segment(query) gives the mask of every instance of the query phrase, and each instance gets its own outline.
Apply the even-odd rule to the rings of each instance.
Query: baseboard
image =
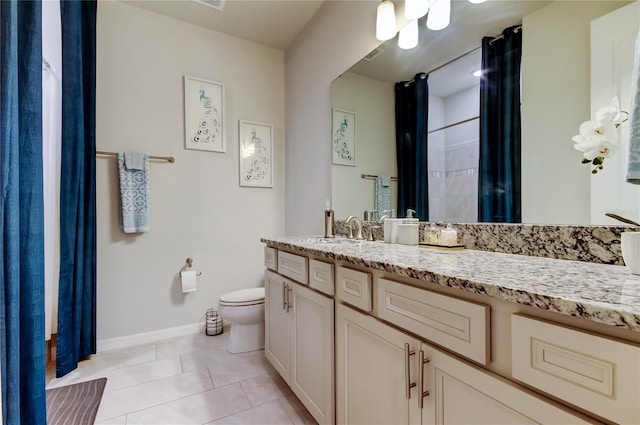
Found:
[[[161,340],[199,333],[203,331],[203,323],[201,322],[187,325],[159,330],[119,337],[100,340],[97,341],[97,352],[105,351],[129,347],[137,345],[155,342]]]

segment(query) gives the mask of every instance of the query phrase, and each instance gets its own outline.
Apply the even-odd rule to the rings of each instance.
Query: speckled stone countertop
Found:
[[[326,239],[319,237],[287,237],[271,239],[265,237],[261,241],[274,248],[370,268],[466,291],[562,314],[591,320],[595,322],[640,332],[640,276],[633,275],[623,266],[597,264],[584,262],[473,250],[449,251],[413,246],[341,239]]]

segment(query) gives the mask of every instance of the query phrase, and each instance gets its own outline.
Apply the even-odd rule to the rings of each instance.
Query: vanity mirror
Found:
[[[505,0],[474,4],[464,1],[452,1],[451,26],[438,32],[428,30],[420,19],[420,40],[417,48],[404,51],[397,47],[397,38],[387,41],[335,80],[331,86],[332,107],[352,111],[358,114],[356,167],[332,165],[332,191],[333,207],[338,218],[374,208],[375,180],[365,176],[396,175],[394,91],[394,82],[410,80],[419,72],[429,72],[479,47],[483,36],[498,36],[505,28],[522,23],[523,34],[522,79],[522,222],[542,224],[620,224],[604,215],[608,210],[635,219],[639,219],[640,189],[623,181],[624,149],[609,164],[608,174],[590,175],[590,168],[580,163],[581,153],[574,150],[571,138],[577,133],[580,123],[589,119],[595,110],[609,103],[613,96],[618,96],[623,110],[628,109],[631,67],[633,63],[633,43],[639,27],[638,3],[627,1],[511,1]],[[470,74],[479,67],[479,50],[429,75],[430,105],[443,104],[441,120],[429,118],[429,130],[473,117],[473,109],[459,103],[463,91],[473,92],[474,77]],[[441,143],[445,158],[459,156],[477,164],[477,158],[462,149],[471,138],[461,135],[466,131],[477,132],[477,119],[462,125],[430,134],[429,143],[435,144],[439,137],[454,140],[454,144]],[[446,197],[473,196],[473,190],[468,194],[474,167],[465,165],[447,169],[430,169],[429,178],[442,173]],[[616,27],[604,55],[592,51],[592,23],[625,7],[635,7],[634,12],[624,11],[618,15],[628,15]],[[430,219],[448,219],[445,208],[430,196]],[[395,209],[396,183],[391,181],[391,202]],[[614,75],[603,75],[596,67],[617,70]],[[468,82],[458,84],[456,74]]]

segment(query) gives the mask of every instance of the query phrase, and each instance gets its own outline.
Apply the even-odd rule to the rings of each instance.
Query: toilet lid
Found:
[[[264,300],[265,296],[265,288],[263,287],[257,288],[245,289],[232,292],[220,296],[220,302],[229,304],[252,303]]]

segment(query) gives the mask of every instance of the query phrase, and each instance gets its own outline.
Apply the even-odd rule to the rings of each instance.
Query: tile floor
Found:
[[[265,358],[264,351],[230,355],[226,350],[228,331],[218,336],[192,335],[123,349],[101,352],[80,363],[76,370],[59,379],[55,379],[55,364],[47,369],[48,382],[47,389],[107,376],[107,383],[96,419],[96,424],[142,425],[181,424],[317,424],[312,417]]]

